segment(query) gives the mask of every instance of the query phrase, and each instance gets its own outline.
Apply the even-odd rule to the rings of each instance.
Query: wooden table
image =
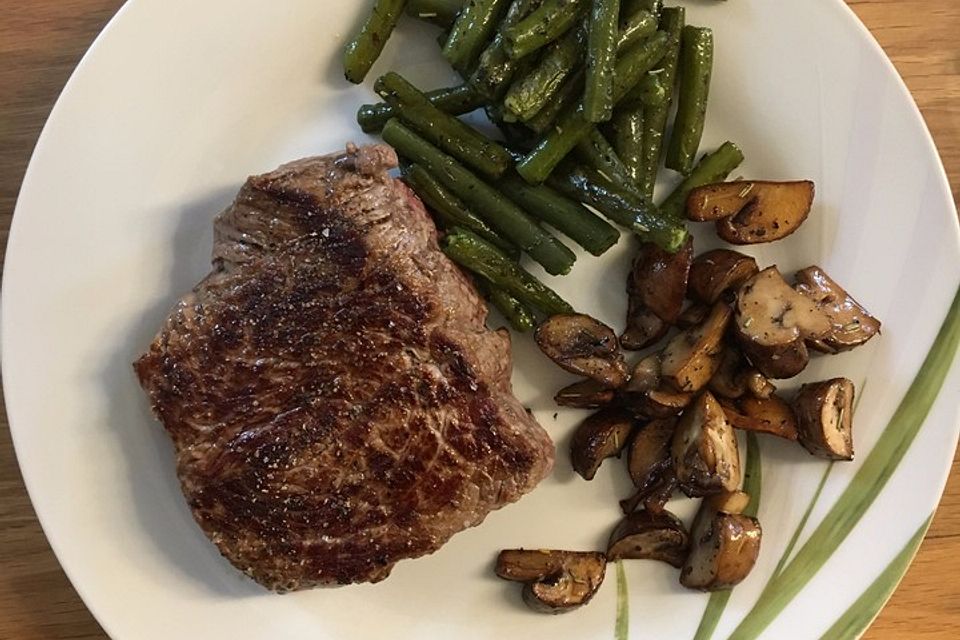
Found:
[[[42,126],[68,76],[96,34],[121,5],[122,0],[0,0],[0,245],[3,252],[22,175]],[[48,546],[23,487],[12,448],[5,414],[0,413],[0,639],[34,640],[106,638],[69,583]],[[943,157],[956,199],[960,185],[960,0],[848,0],[893,60],[923,111]],[[960,457],[954,462],[951,478],[939,510],[920,552],[898,591],[865,637],[871,640],[900,639],[960,639]]]

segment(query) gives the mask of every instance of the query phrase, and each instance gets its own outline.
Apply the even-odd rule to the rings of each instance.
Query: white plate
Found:
[[[590,549],[603,545],[627,488],[619,465],[608,464],[592,484],[573,476],[564,454],[570,428],[582,414],[551,407],[550,395],[570,377],[545,363],[527,337],[516,341],[515,389],[559,442],[558,469],[536,492],[424,559],[400,563],[385,583],[276,596],[263,591],[229,566],[197,529],[178,491],[168,439],[150,414],[130,368],[177,297],[208,271],[212,216],[228,203],[245,177],[290,159],[340,148],[347,139],[363,139],[352,120],[357,106],[373,98],[369,86],[351,87],[340,77],[340,50],[368,2],[224,0],[132,0],[93,45],[65,89],[41,136],[23,186],[10,239],[3,291],[3,372],[8,410],[23,475],[49,540],[75,586],[108,632],[116,638],[482,638],[499,637],[606,638],[612,635],[617,591],[614,570],[593,604],[572,615],[552,618],[531,614],[520,605],[518,589],[491,576],[494,551],[512,545]],[[858,463],[836,465],[809,522],[817,523],[865,460],[917,372],[960,282],[957,217],[937,154],[910,96],[873,40],[840,1],[689,3],[689,21],[714,27],[717,41],[716,71],[705,148],[728,138],[741,144],[749,160],[738,172],[750,177],[815,179],[818,195],[812,217],[795,236],[753,253],[788,270],[819,262],[884,321],[884,336],[848,355],[815,360],[805,379],[847,374],[859,385],[869,378],[857,418]],[[765,638],[814,638],[827,629],[882,571],[937,505],[957,438],[958,367],[954,366],[922,429],[888,484],[849,537],[768,629]],[[734,592],[716,637],[724,637],[754,604],[825,469],[796,446],[764,440],[763,553],[753,576]],[[682,591],[672,570],[652,562],[627,564],[634,638],[691,638],[707,596]],[[603,260],[582,256],[571,276],[549,282],[574,303],[619,327],[624,308],[623,277],[633,244],[625,239]],[[452,81],[437,56],[433,28],[406,23],[371,75],[394,67],[424,86]]]

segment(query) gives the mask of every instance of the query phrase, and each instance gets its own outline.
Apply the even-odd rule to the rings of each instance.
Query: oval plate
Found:
[[[550,396],[570,378],[544,361],[528,337],[516,337],[514,387],[559,443],[558,469],[537,491],[422,560],[400,563],[385,583],[276,596],[263,591],[224,562],[193,522],[176,483],[170,443],[150,412],[130,368],[178,296],[208,272],[212,216],[230,202],[246,175],[271,169],[286,160],[341,148],[346,140],[365,140],[352,120],[357,106],[372,99],[370,86],[350,87],[340,76],[340,51],[368,2],[131,0],[95,42],[64,91],[37,145],[18,203],[4,273],[2,354],[7,406],[23,475],[49,540],[80,595],[114,638],[486,638],[499,636],[569,638],[694,638],[709,598],[681,590],[670,567],[638,561],[611,572],[593,604],[568,617],[540,617],[523,609],[517,588],[492,577],[492,558],[501,547],[602,548],[628,487],[619,465],[607,464],[593,483],[582,482],[566,465],[568,434],[582,413],[554,408]],[[857,422],[857,462],[829,466],[787,443],[762,440],[764,547],[756,570],[726,603],[714,597],[700,637],[717,621],[714,637],[854,637],[870,621],[902,573],[940,497],[958,432],[957,302],[960,254],[957,217],[936,151],[909,94],[872,38],[840,1],[691,3],[688,22],[712,26],[718,43],[713,95],[704,148],[734,139],[745,151],[744,177],[815,179],[818,195],[811,219],[791,238],[753,251],[760,261],[788,271],[817,262],[884,321],[883,337],[852,353],[815,360],[803,379],[847,375],[861,391]],[[625,306],[624,275],[636,242],[626,237],[602,260],[582,255],[571,276],[549,281],[576,306],[620,327]],[[423,87],[452,82],[436,51],[435,29],[406,20],[372,74],[397,68]],[[791,548],[797,562],[780,563]]]

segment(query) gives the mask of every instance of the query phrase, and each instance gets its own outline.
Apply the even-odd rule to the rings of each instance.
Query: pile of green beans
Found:
[[[422,198],[443,231],[443,251],[474,275],[483,294],[518,331],[530,330],[538,315],[569,311],[569,305],[519,265],[526,255],[551,275],[563,275],[571,270],[577,256],[557,237],[561,234],[597,257],[618,243],[620,227],[669,251],[677,251],[688,237],[683,220],[687,196],[697,186],[723,180],[744,160],[741,150],[729,142],[699,159],[711,84],[714,44],[711,29],[687,24],[683,7],[663,7],[663,0],[374,0],[371,14],[344,53],[344,73],[350,82],[363,82],[403,13],[439,26],[442,55],[463,80],[461,84],[422,91],[395,72],[382,73],[374,85],[383,102],[361,105],[356,118],[365,133],[380,133],[404,161],[403,179]],[[684,176],[672,193],[657,206],[653,194],[662,165]],[[459,117],[482,108],[505,139],[496,141]],[[669,123],[676,95],[676,120]]]

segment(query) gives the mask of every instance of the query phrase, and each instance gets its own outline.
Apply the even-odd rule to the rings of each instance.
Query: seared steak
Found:
[[[393,151],[386,146],[349,147],[345,153],[304,159],[248,180],[233,204],[215,220],[214,270],[177,304],[146,353],[134,364],[139,379],[175,445],[181,486],[198,523],[227,559],[266,588],[283,591],[323,584],[380,581],[398,560],[429,554],[459,531],[477,524],[490,512],[530,491],[553,467],[553,446],[548,436],[511,393],[509,335],[484,328],[486,308],[469,282],[437,248],[436,229],[418,199],[386,171],[397,164]]]

